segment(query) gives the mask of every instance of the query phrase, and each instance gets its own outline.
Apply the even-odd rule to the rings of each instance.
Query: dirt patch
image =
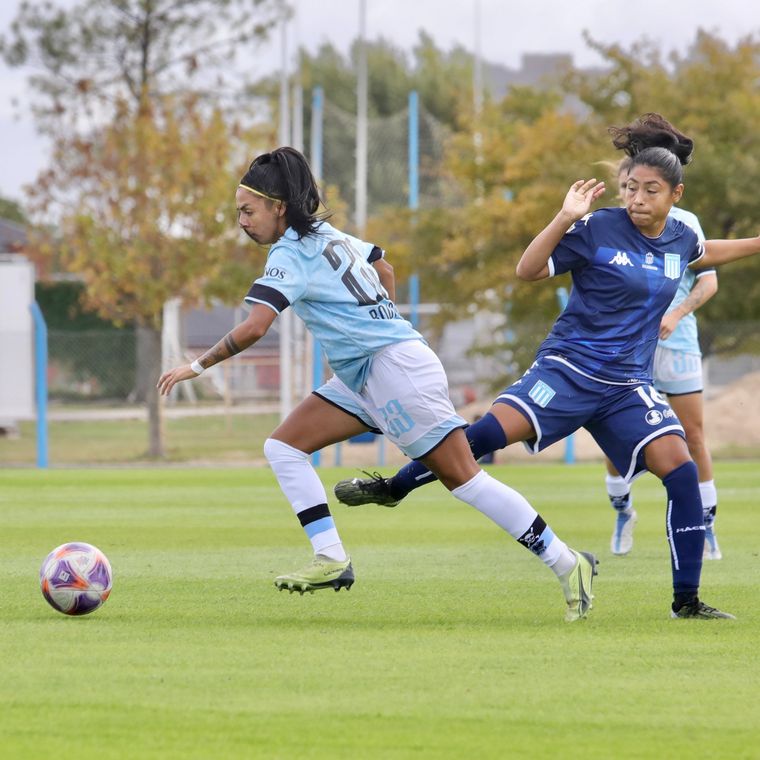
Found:
[[[716,452],[725,447],[760,446],[760,371],[745,375],[738,381],[715,390],[705,402],[705,429],[708,446]]]

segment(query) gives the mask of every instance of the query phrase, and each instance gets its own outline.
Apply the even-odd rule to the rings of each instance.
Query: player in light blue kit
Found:
[[[591,180],[573,183],[558,214],[525,250],[516,270],[518,278],[532,282],[571,271],[573,286],[567,306],[538,350],[536,361],[523,377],[497,397],[488,414],[466,430],[475,458],[521,440],[534,453],[585,426],[628,482],[649,470],[663,481],[667,492],[666,529],[673,580],[673,618],[722,619],[734,617],[708,605],[698,598],[704,540],[704,522],[696,467],[689,455],[682,426],[667,402],[652,386],[651,367],[662,318],[671,303],[685,269],[710,267],[760,253],[760,238],[700,241],[694,231],[668,214],[683,192],[683,165],[690,160],[694,143],[658,114],[647,114],[629,126],[610,129],[614,144],[632,158],[625,193],[625,208],[605,208],[591,213],[592,204],[604,191],[604,184]],[[421,463],[410,463],[390,479],[378,477],[342,481],[334,488],[339,499],[349,505],[376,503],[393,506],[412,490],[434,479]]]
[[[379,248],[335,229],[318,212],[320,201],[317,186],[303,154],[285,146],[256,158],[239,184],[236,195],[239,225],[255,243],[271,245],[263,275],[253,283],[245,299],[252,305],[249,317],[195,361],[164,373],[157,384],[162,394],[168,394],[177,382],[197,377],[207,368],[242,351],[261,338],[284,309],[292,307],[323,348],[335,376],[302,402],[277,428],[264,444],[264,453],[313,547],[314,558],[304,569],[276,577],[275,587],[303,593],[328,588],[351,588],[355,574],[329,510],[325,490],[309,460],[310,453],[368,430],[382,432],[410,458],[423,462],[457,498],[475,507],[550,567],[559,580],[566,600],[565,620],[572,622],[585,617],[592,605],[592,583],[596,563],[593,555],[568,549],[520,494],[490,476],[478,467],[463,432],[466,422],[456,414],[448,395],[448,384],[440,361],[409,322],[401,318],[393,302],[393,273]]]
[[[717,274],[713,268],[696,271],[686,269],[672,303],[661,321],[658,345],[655,352],[653,374],[655,388],[665,394],[683,426],[690,455],[697,466],[705,527],[704,559],[716,560],[722,557],[714,529],[717,506],[717,493],[713,478],[712,460],[705,440],[702,396],[703,384],[702,366],[695,311],[710,299],[718,290]],[[612,463],[607,459],[606,487],[610,502],[617,514],[610,544],[612,553],[618,555],[628,554],[633,546],[633,531],[637,518],[629,483],[619,474]],[[701,241],[706,240],[697,216],[675,205],[669,215],[683,222],[696,232]],[[618,166],[617,178],[621,201],[624,197],[631,159],[625,157]]]

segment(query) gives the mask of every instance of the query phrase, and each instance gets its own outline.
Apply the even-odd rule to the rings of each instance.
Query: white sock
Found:
[[[323,547],[317,551],[316,548],[314,552],[333,560],[343,562],[347,559],[347,555],[343,546],[342,543],[338,543]]]
[[[607,473],[605,479],[606,488],[610,500],[630,496],[630,485],[622,476],[618,475],[614,476]],[[627,508],[621,509],[615,507],[617,512],[630,513],[632,505],[629,499]]]
[[[269,438],[264,442],[264,453],[277,479],[281,489],[298,517],[312,545],[314,553],[326,556],[337,561],[344,561],[347,556],[328,508],[326,492],[306,453],[277,440]]]
[[[706,517],[711,516],[711,523],[714,522],[715,513],[714,512],[717,508],[717,492],[714,481],[713,479],[708,481],[699,482],[699,487],[703,508],[703,512]]]
[[[613,476],[608,473],[605,478],[605,480],[607,491],[610,497],[618,498],[627,495],[630,491],[630,486],[621,475]]]
[[[559,576],[574,567],[576,560],[575,556],[544,522],[536,511],[522,495],[481,470],[471,480],[452,490],[452,494],[457,498],[474,507],[532,551]]]

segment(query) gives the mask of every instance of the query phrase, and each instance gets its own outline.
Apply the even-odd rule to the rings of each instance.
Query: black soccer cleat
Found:
[[[733,614],[723,612],[713,607],[707,605],[698,599],[686,603],[677,609],[671,606],[671,617],[677,619],[737,619]]]
[[[368,477],[343,480],[337,483],[334,488],[335,497],[342,503],[348,506],[356,506],[368,504],[376,504],[388,507],[395,507],[401,501],[390,493],[390,479],[384,478],[378,473],[371,473],[364,471]]]

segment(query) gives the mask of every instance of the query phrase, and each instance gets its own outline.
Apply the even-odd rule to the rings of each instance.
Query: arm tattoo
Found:
[[[214,365],[241,352],[242,350],[233,339],[230,332],[224,338],[200,357],[198,361],[205,370]]]
[[[708,295],[705,291],[706,287],[701,278],[696,281],[694,286],[688,295],[680,305],[682,309],[687,310],[687,313],[691,313],[695,311],[706,302],[710,298],[712,294]]]
[[[229,355],[232,356],[236,354],[241,352],[241,350],[232,337],[230,332],[224,339],[225,346],[227,347],[230,353]]]

